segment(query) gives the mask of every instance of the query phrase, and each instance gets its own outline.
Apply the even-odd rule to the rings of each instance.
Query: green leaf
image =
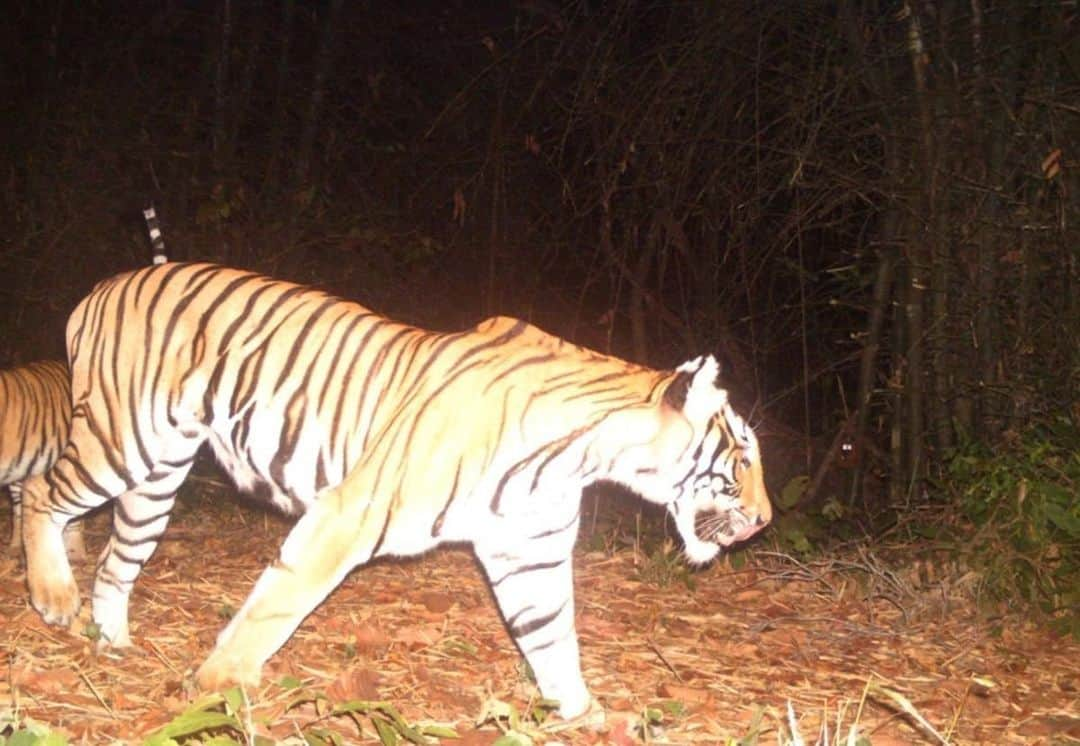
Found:
[[[308,728],[303,733],[305,740],[310,746],[342,746],[344,742],[342,737],[339,733],[323,728]]]
[[[785,510],[793,508],[805,494],[810,481],[809,475],[801,475],[793,478],[782,488],[778,502],[779,507]]]
[[[67,746],[68,742],[66,736],[51,731],[39,725],[24,728],[12,733],[7,742],[10,746]]]
[[[1080,538],[1080,515],[1075,515],[1064,509],[1060,504],[1049,502],[1045,506],[1046,516],[1049,521],[1072,538]]]
[[[835,497],[829,497],[821,508],[822,516],[832,521],[840,520],[843,516],[845,512],[844,505]]]
[[[524,734],[512,731],[502,735],[493,742],[492,746],[534,746],[534,742],[531,738]]]
[[[805,553],[809,553],[812,548],[811,543],[804,532],[799,528],[790,524],[783,530],[782,537],[784,542],[792,547],[796,552]]]
[[[167,724],[153,733],[152,737],[172,738],[195,734],[212,729],[226,727],[242,733],[242,724],[233,716],[222,712],[199,710],[189,710],[179,715]]]
[[[392,727],[390,723],[383,719],[377,718],[371,718],[383,746],[396,746],[399,742],[397,731]]]
[[[683,702],[676,700],[666,700],[659,703],[660,708],[669,715],[675,718],[682,718],[686,713],[686,708]]]
[[[228,735],[221,734],[213,736],[205,740],[201,740],[201,746],[241,746],[241,743],[236,739]]]
[[[222,692],[222,697],[224,698],[227,710],[230,714],[242,712],[245,702],[245,697],[244,693],[240,687],[234,686]]]
[[[383,703],[377,701],[357,700],[350,700],[336,705],[335,705],[331,713],[333,715],[337,715],[355,713],[366,714],[381,711]]]
[[[317,705],[321,703],[330,702],[327,696],[319,692],[313,692],[304,690],[286,704],[285,711],[288,711],[300,705],[304,704],[313,703]]]
[[[456,739],[460,738],[459,734],[451,727],[442,725],[432,724],[420,726],[419,731],[426,736],[431,736],[439,738]]]
[[[289,675],[285,675],[280,678],[277,683],[282,688],[288,690],[296,689],[302,687],[302,681],[297,677]]]

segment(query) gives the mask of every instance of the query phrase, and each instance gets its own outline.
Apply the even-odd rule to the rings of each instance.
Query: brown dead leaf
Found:
[[[354,641],[357,651],[374,656],[381,655],[389,645],[391,640],[382,630],[369,624],[362,624],[354,627],[353,632]]]
[[[416,649],[428,647],[432,645],[440,639],[441,635],[441,627],[420,626],[414,625],[400,628],[394,636],[394,641],[403,644],[410,649]]]
[[[41,670],[34,670],[27,667],[14,672],[13,679],[15,685],[29,691],[41,694],[48,693],[54,694],[71,691],[79,681],[78,675],[74,670],[66,668],[60,668]]]
[[[741,604],[757,600],[763,598],[767,595],[766,591],[761,589],[752,588],[750,589],[743,590],[733,595],[730,599],[737,604]]]
[[[319,620],[319,629],[324,632],[333,632],[338,633],[346,631],[353,626],[352,620],[345,616],[337,615]]]
[[[768,640],[771,646],[782,646],[786,648],[796,648],[804,646],[808,637],[808,630],[793,626],[783,626],[772,629],[768,631]]]
[[[912,742],[910,736],[896,736],[891,734],[875,732],[873,739],[874,746],[910,746]]]
[[[610,729],[607,735],[608,743],[618,746],[633,746],[636,742],[634,737],[630,732],[628,721],[624,718],[618,718],[612,722]]]
[[[707,704],[711,701],[712,697],[708,690],[674,683],[664,682],[659,685],[657,692],[659,696],[668,699],[676,700],[685,704],[689,704],[700,705]]]
[[[337,703],[353,700],[380,700],[379,686],[381,680],[378,674],[369,668],[358,666],[343,670],[326,690],[328,698]]]
[[[793,610],[780,604],[775,603],[771,603],[767,606],[758,610],[758,614],[763,617],[770,619],[781,619],[785,617],[793,616]]]
[[[426,592],[420,595],[420,601],[427,610],[434,613],[445,613],[452,607],[454,600],[451,596],[445,593],[435,592]]]
[[[490,746],[502,735],[497,731],[486,731],[470,730],[468,731],[458,731],[459,738],[454,742],[459,746]]]

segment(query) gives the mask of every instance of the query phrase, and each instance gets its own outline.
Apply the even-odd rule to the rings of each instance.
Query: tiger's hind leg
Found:
[[[121,496],[114,503],[113,532],[98,561],[92,597],[92,614],[100,633],[98,647],[127,647],[131,645],[128,621],[128,610],[130,593],[143,566],[153,553],[165,531],[171,510],[175,502],[175,493],[192,466],[190,461],[180,465],[160,466],[153,470],[146,482]]]
[[[558,531],[531,538],[523,537],[517,542],[476,543],[474,550],[484,568],[510,634],[534,672],[539,689],[545,698],[560,701],[559,714],[566,719],[575,718],[590,710],[591,698],[582,677],[574,614],[572,550],[577,531],[577,520]]]

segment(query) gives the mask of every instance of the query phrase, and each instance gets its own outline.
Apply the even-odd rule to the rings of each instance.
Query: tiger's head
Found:
[[[670,376],[659,401],[616,418],[609,423],[611,436],[622,441],[615,477],[648,500],[666,506],[681,534],[689,561],[699,564],[712,560],[722,548],[751,537],[771,521],[772,510],[764,484],[760,455],[753,431],[730,406],[727,391],[717,386],[718,364],[710,355],[687,362]]]

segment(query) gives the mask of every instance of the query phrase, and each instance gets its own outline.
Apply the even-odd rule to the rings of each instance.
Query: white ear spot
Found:
[[[719,373],[719,366],[714,356],[710,355],[691,360],[679,367],[678,371],[694,373],[687,393],[684,414],[690,422],[701,425],[726,406],[728,401],[728,394],[726,390],[718,387],[715,383]]]

